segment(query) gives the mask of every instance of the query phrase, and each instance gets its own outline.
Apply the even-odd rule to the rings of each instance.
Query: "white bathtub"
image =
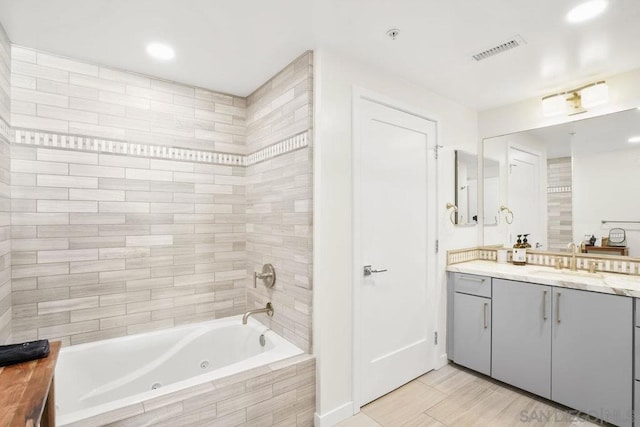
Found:
[[[250,319],[248,325],[242,325],[240,316],[187,325],[160,331],[106,340],[62,348],[55,374],[56,422],[61,426],[73,423],[140,402],[290,357],[304,353],[303,351],[276,334],[254,319]],[[263,333],[265,338],[264,348],[260,343]]]

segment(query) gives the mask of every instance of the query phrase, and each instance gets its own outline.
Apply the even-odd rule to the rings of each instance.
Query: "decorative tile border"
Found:
[[[587,254],[576,254],[576,263],[579,270],[589,270],[589,264],[595,261],[598,272],[602,272],[635,275],[640,275],[640,259],[626,257],[605,255]],[[497,261],[497,247],[475,247],[449,251],[447,253],[447,265],[477,260]],[[556,259],[560,258],[567,267],[571,258],[571,254],[567,252],[551,252],[527,250],[527,263],[533,265],[553,267]],[[507,261],[512,262],[512,249],[507,249]]]
[[[572,187],[570,186],[562,186],[558,187],[548,187],[547,189],[547,193],[561,193],[572,192]]]
[[[307,131],[289,138],[269,146],[247,156],[246,165],[252,165],[299,149],[308,146],[308,138],[309,132]]]
[[[249,155],[230,154],[211,151],[186,149],[173,147],[132,143],[123,141],[104,139],[87,136],[42,132],[25,129],[15,129],[13,143],[19,145],[28,145],[41,147],[115,154],[175,160],[237,166],[249,166],[299,149],[308,146],[308,131],[293,136]],[[12,134],[9,126],[0,119],[0,135]],[[10,142],[12,138],[7,138]],[[2,128],[6,125],[6,129]]]

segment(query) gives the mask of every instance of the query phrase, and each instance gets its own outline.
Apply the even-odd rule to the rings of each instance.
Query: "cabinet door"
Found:
[[[469,295],[455,292],[454,297],[454,329],[453,333],[454,347],[454,362],[484,374],[490,375],[491,343],[491,300],[487,298]]]
[[[552,333],[552,400],[597,417],[620,426],[630,426],[632,418],[633,360],[633,319],[632,298],[570,289],[553,288],[554,311]]]
[[[492,377],[522,389],[546,398],[551,397],[551,336],[552,312],[551,301],[552,287],[498,279],[493,279],[493,289],[492,302],[493,306],[492,357]]]

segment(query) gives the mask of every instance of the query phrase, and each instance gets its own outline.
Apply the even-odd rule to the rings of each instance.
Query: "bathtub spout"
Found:
[[[243,315],[243,319],[242,321],[243,325],[246,325],[249,317],[254,314],[262,313],[266,313],[268,316],[272,317],[274,313],[273,307],[271,303],[272,302],[268,302],[265,308],[259,309],[251,310],[247,312]]]

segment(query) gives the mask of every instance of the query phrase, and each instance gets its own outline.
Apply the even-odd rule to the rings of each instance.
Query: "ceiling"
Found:
[[[534,1],[490,0],[183,0],[0,0],[0,19],[13,43],[242,96],[247,95],[306,49],[326,47],[407,80],[473,108],[481,110],[535,96],[545,95],[580,84],[640,67],[640,51],[636,42],[640,39],[640,0],[609,0],[609,6],[603,15],[587,23],[568,25],[563,17],[579,0],[538,0]],[[470,56],[516,36],[521,35],[527,44],[478,63]],[[150,41],[163,41],[175,47],[176,59],[162,63],[147,57],[144,48]],[[385,35],[389,28],[400,28],[400,36],[394,41]]]

